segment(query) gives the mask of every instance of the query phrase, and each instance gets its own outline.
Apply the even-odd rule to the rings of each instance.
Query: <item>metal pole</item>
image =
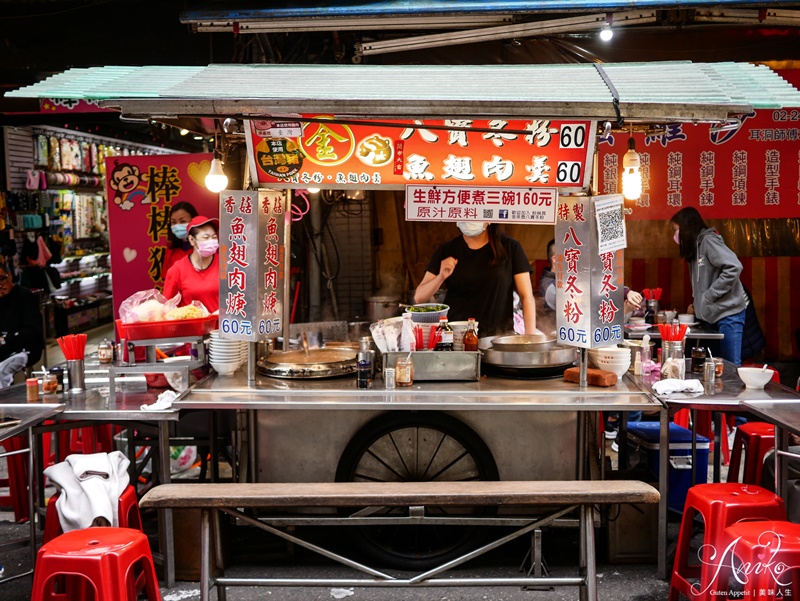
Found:
[[[290,275],[291,271],[291,190],[284,190],[284,243],[285,247],[284,266],[284,293],[282,322],[283,326],[283,350],[288,352],[290,341],[291,294],[291,279]]]
[[[588,387],[588,354],[587,349],[581,347],[579,357],[580,361],[579,384],[580,387]]]

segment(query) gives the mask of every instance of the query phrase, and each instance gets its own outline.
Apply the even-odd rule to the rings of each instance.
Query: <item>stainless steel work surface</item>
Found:
[[[768,422],[776,425],[797,435],[800,435],[800,394],[796,394],[795,398],[791,400],[775,400],[763,401],[749,400],[742,403],[743,407],[756,416]]]
[[[686,339],[711,340],[720,340],[724,339],[724,334],[718,331],[705,329],[694,327],[690,327],[686,335]],[[656,325],[645,330],[638,329],[632,330],[626,327],[625,330],[625,337],[631,339],[642,339],[646,333],[653,340],[661,340],[661,335]]]
[[[592,411],[613,408],[620,410],[645,410],[661,408],[659,402],[651,397],[631,380],[624,378],[614,386],[605,388],[595,387],[580,388],[577,384],[567,383],[561,378],[532,380],[485,377],[478,381],[440,382],[421,382],[410,387],[385,390],[380,377],[374,382],[375,388],[368,390],[357,389],[354,377],[333,378],[324,380],[281,380],[259,376],[253,385],[249,385],[245,374],[240,370],[231,377],[212,376],[199,383],[172,405],[177,408],[258,409],[335,409],[445,409],[450,410],[509,409],[548,410],[559,409]]]
[[[63,403],[56,401],[50,402],[49,397],[42,397],[43,400],[32,402],[26,401],[26,388],[23,383],[0,390],[0,441],[23,433],[29,428],[62,412],[65,407]]]
[[[640,386],[642,390],[658,398],[672,408],[676,409],[687,408],[728,411],[734,410],[743,403],[751,401],[800,401],[800,394],[789,388],[771,381],[762,389],[746,389],[736,370],[736,366],[726,360],[722,377],[716,378],[714,383],[704,383],[704,390],[703,394],[691,393],[677,393],[661,396],[656,395],[652,388],[652,384],[660,379],[657,373],[646,376],[629,376],[633,382]],[[687,358],[686,369],[686,379],[702,380],[702,375],[691,373],[689,360]]]

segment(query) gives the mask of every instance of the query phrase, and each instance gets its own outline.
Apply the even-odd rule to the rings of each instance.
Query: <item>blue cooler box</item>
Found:
[[[669,441],[668,508],[682,513],[687,494],[692,482],[691,457],[692,435],[689,430],[670,422],[669,427]],[[628,422],[629,463],[632,468],[645,462],[648,470],[657,480],[659,476],[660,444],[660,422]],[[696,483],[707,483],[708,469],[709,439],[698,435],[696,456],[697,460],[696,473]]]

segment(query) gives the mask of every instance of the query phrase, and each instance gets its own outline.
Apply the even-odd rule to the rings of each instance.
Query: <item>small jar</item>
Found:
[[[714,357],[715,367],[715,374],[718,378],[722,377],[724,370],[724,360],[720,357]]]
[[[104,339],[98,346],[98,359],[99,363],[104,364],[109,364],[113,362],[114,354],[114,345],[109,339]]]
[[[691,353],[691,369],[692,373],[701,374],[703,373],[704,365],[706,358],[706,349],[703,347],[693,347]]]
[[[716,365],[713,358],[709,358],[704,361],[703,368],[703,377],[705,382],[709,383],[713,383],[715,380]]]
[[[54,367],[49,369],[49,373],[55,376],[57,380],[57,393],[64,393],[64,370],[60,367]]]
[[[39,382],[37,377],[26,378],[26,401],[37,401],[39,398]]]
[[[413,385],[413,360],[410,358],[402,357],[397,360],[395,367],[396,369],[396,382],[397,386],[405,387]]]
[[[42,390],[43,394],[56,394],[58,390],[58,380],[56,374],[48,373],[43,376],[42,383]]]
[[[385,389],[390,390],[395,389],[396,385],[396,368],[386,368],[384,372]]]

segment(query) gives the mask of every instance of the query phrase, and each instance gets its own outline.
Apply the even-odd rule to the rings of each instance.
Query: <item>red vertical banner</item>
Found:
[[[137,291],[161,287],[164,279],[163,263],[169,243],[168,233],[171,207],[180,201],[190,202],[201,216],[218,217],[218,195],[209,191],[203,183],[209,170],[212,155],[207,153],[146,156],[119,156],[106,159],[110,254],[114,275],[112,282],[115,316],[121,302]]]

